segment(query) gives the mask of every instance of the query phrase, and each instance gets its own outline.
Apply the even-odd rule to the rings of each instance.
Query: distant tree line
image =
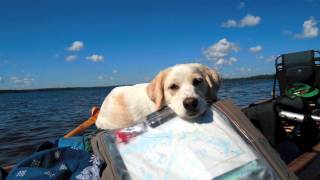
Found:
[[[113,87],[117,87],[115,86],[108,86],[104,87],[74,87],[56,88],[49,88],[33,89],[15,90],[0,90],[0,94],[5,93],[16,93],[27,92],[44,91],[50,91],[67,90],[83,89],[96,88],[100,88]],[[247,77],[233,78],[225,78],[222,80],[226,81],[241,80],[259,80],[268,79],[272,79],[274,78],[274,74],[267,74],[265,75],[259,75]]]
[[[223,79],[228,81],[229,80],[258,80],[269,79],[273,79],[275,75],[273,74],[267,74],[263,75],[259,75],[247,77],[233,78],[225,78]]]

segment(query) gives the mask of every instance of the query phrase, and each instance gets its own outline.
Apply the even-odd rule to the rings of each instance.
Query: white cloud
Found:
[[[232,65],[234,63],[238,61],[238,59],[234,57],[230,57],[228,61],[227,62],[228,65]]]
[[[222,73],[222,77],[225,78],[231,78],[233,75],[230,73]]]
[[[259,16],[254,16],[250,14],[248,14],[238,22],[236,20],[230,19],[223,23],[222,24],[221,26],[226,28],[239,27],[239,28],[249,26],[255,26],[259,24],[261,20],[261,17]]]
[[[259,16],[254,16],[249,14],[247,15],[240,21],[240,25],[238,26],[242,27],[249,26],[254,26],[259,24],[261,20],[261,17]]]
[[[240,2],[237,8],[238,9],[240,10],[244,8],[245,6],[245,2],[243,1],[241,2]]]
[[[241,68],[237,68],[237,72],[238,71],[242,73],[248,73],[252,71],[252,69],[251,68],[239,67]]]
[[[67,50],[72,51],[79,51],[84,47],[84,43],[81,41],[74,41],[71,46],[67,48]]]
[[[65,60],[68,61],[73,61],[77,59],[78,57],[75,55],[70,55],[66,57]]]
[[[94,62],[102,62],[104,58],[102,55],[92,54],[94,55],[88,56],[85,58],[87,59]]]
[[[256,45],[258,46],[251,47],[249,48],[249,52],[254,53],[255,53],[259,52],[263,49],[261,45]]]
[[[231,65],[236,62],[238,61],[238,59],[234,57],[231,57],[227,59],[223,58],[217,60],[215,64],[218,65]]]
[[[231,27],[238,27],[238,24],[236,20],[228,19],[230,20],[228,20],[222,24],[222,27],[228,28]]]
[[[240,49],[235,43],[231,42],[230,42],[225,38],[223,38],[216,43],[205,49],[203,51],[204,56],[208,59],[213,61],[216,65],[222,65],[226,64],[231,65],[238,60],[237,58],[233,57],[229,57],[230,53],[234,52],[238,52]]]
[[[297,38],[301,39],[308,38],[314,38],[318,36],[319,34],[319,28],[317,26],[318,22],[314,17],[310,17],[308,20],[304,21],[303,26],[303,32],[298,34],[295,34],[294,37]]]
[[[275,61],[275,60],[277,56],[276,55],[272,55],[270,56],[265,60],[268,62]]]
[[[264,56],[262,55],[258,55],[257,54],[256,59],[261,60],[265,59],[264,58]]]
[[[117,70],[112,70],[114,71],[111,73],[116,74],[119,72]]]
[[[24,85],[31,85],[33,83],[34,79],[32,78],[27,77],[21,78],[15,77],[17,76],[13,76],[9,79],[15,84]]]
[[[293,34],[292,31],[288,30],[284,30],[281,32],[285,35],[291,36]]]
[[[104,76],[100,75],[96,77],[98,78],[96,79],[102,80],[104,78],[102,77]]]

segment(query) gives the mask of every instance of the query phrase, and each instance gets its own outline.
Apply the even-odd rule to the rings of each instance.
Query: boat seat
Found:
[[[300,82],[298,83],[303,83],[307,84],[311,86],[318,86],[320,81],[320,77],[319,58],[314,57],[317,51],[309,50],[311,51],[307,51],[292,53],[284,54],[280,56],[276,59],[276,77],[279,83],[280,95],[284,95],[286,89],[290,84]]]
[[[320,57],[319,59],[320,51],[308,50],[310,51],[306,51],[284,54],[277,57],[275,62],[276,72],[276,77],[274,83],[274,87],[273,91],[275,102],[275,110],[277,114],[282,110],[288,111],[294,113],[298,113],[306,115],[308,117],[316,110],[320,109],[320,104],[319,95],[316,95],[308,97],[290,96],[286,90],[295,86],[299,83],[305,84],[314,88],[320,88]],[[318,130],[316,124],[307,117],[303,122],[296,127],[299,128],[299,136],[300,137],[296,136],[304,145],[306,149],[313,146],[314,142],[318,141]],[[280,95],[279,97],[275,98],[275,90],[276,80],[278,80]],[[282,119],[278,114],[276,119]]]
[[[293,110],[295,110],[299,111],[304,109],[304,103],[301,97],[297,97],[293,99],[288,98],[290,97],[283,96],[278,98],[277,98],[275,102],[275,104],[279,105],[284,106]]]

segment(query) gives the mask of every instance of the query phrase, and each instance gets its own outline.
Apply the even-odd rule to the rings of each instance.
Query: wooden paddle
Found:
[[[91,111],[91,117],[87,120],[85,121],[77,127],[65,135],[64,134],[64,138],[66,138],[71,137],[83,132],[85,130],[90,127],[95,123],[98,116],[100,110],[98,109],[100,108],[94,107],[93,107]]]
[[[85,121],[74,129],[66,134],[64,137],[65,138],[71,137],[77,135],[93,125],[96,121],[97,118],[100,111],[98,107],[93,107],[91,110],[91,117],[87,120]],[[8,172],[15,166],[13,165],[9,165],[5,167],[4,166],[4,170]]]

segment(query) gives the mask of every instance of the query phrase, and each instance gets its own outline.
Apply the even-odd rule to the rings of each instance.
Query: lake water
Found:
[[[52,91],[41,91],[14,93],[10,93],[0,94],[0,166],[12,164],[32,153],[38,145],[45,141],[52,140],[62,136],[85,120],[90,116],[90,111],[92,106],[100,106],[106,95],[110,92],[112,88],[104,87],[106,88],[92,88],[64,89]],[[219,92],[220,99],[230,99],[236,104],[242,107],[259,100],[270,98],[273,84],[273,80],[235,80],[224,82]]]

